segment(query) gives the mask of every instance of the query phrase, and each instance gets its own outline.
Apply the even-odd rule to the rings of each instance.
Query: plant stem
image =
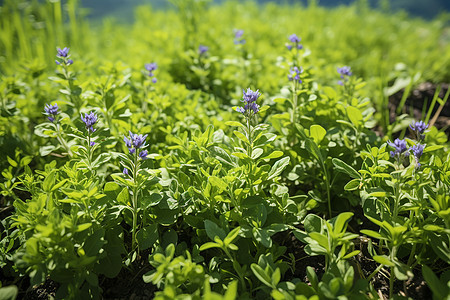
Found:
[[[331,202],[330,184],[329,174],[328,173],[327,169],[325,165],[325,162],[322,162],[322,166],[324,171],[325,177],[326,183],[325,181],[326,187],[327,195],[328,209],[330,219],[332,217]]]
[[[132,251],[135,249],[136,245],[136,234],[137,228],[138,206],[138,198],[137,200],[138,186],[137,179],[139,166],[137,150],[136,150],[134,154],[133,175],[133,196],[132,200],[133,212],[133,216],[132,237]]]
[[[60,125],[58,122],[56,125],[57,139],[60,143],[65,149],[70,157],[72,157],[72,153],[67,143],[63,138],[60,131]]]
[[[383,267],[383,265],[381,264],[365,279],[368,281],[370,281]]]
[[[394,195],[395,199],[394,200],[393,219],[395,220],[398,214],[398,211],[400,203],[400,174],[397,173],[396,176],[396,182],[394,188]]]
[[[89,129],[88,130],[88,138],[87,142],[88,158],[88,166],[89,170],[91,173],[91,175],[95,175],[93,174],[92,165],[92,157],[91,140],[91,133]]]

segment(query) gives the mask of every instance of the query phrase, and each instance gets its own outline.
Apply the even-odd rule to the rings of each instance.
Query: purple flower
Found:
[[[244,30],[239,30],[235,29],[234,32],[235,33],[234,44],[238,45],[239,44],[245,44],[246,40],[244,39],[243,38]]]
[[[144,150],[139,153],[139,157],[144,160],[147,158],[148,152],[147,150]]]
[[[200,45],[198,49],[199,54],[202,55],[208,51],[209,47],[202,45]]]
[[[145,64],[145,69],[150,72],[151,72],[157,69],[157,64],[155,63],[149,63]]]
[[[45,113],[48,117],[48,119],[50,122],[54,122],[55,120],[56,115],[59,114],[58,108],[59,110],[59,108],[57,104],[52,105],[46,104],[44,109]]]
[[[397,138],[394,142],[392,142],[388,141],[388,145],[394,148],[395,150],[390,152],[390,156],[393,157],[397,157],[398,161],[402,155],[406,157],[409,156],[409,152],[407,152],[407,144],[405,140],[401,140]]]
[[[146,64],[145,65],[145,69],[149,72],[148,75],[149,77],[153,77],[154,75],[153,70],[154,72],[157,68],[157,64],[155,63],[148,63]],[[156,83],[156,78],[153,78],[152,81],[152,83]]]
[[[128,176],[129,175],[128,170],[129,169],[125,168],[123,170],[123,174]]]
[[[97,130],[92,127],[94,126],[98,119],[97,115],[92,111],[89,114],[85,113],[85,116],[81,115],[81,118],[82,120],[85,124],[87,130],[92,133],[96,131]]]
[[[68,51],[69,53],[70,48],[64,47],[63,49],[57,48],[57,57],[62,58],[66,58],[68,55]]]
[[[67,66],[68,66],[74,63],[72,59],[69,59],[70,55],[68,54],[70,49],[66,47],[62,49],[58,48],[57,49],[57,53],[56,57],[62,60],[55,60],[55,63],[58,65],[64,64]]]
[[[95,142],[93,141],[91,141],[90,144],[91,147],[95,145]]]
[[[337,68],[337,72],[340,74],[340,78],[343,80],[339,80],[338,83],[339,85],[344,86],[344,84],[347,80],[348,82],[348,77],[352,75],[351,68],[348,66],[344,66],[340,68]]]
[[[145,142],[145,138],[146,139],[148,135],[143,135],[133,134],[130,130],[129,132],[130,135],[128,139],[125,135],[124,140],[124,141],[129,150],[129,154],[134,154],[136,151],[136,149],[146,148]],[[142,156],[143,154],[145,158],[147,154],[147,152],[143,153],[145,150],[138,155],[142,158],[141,154]]]
[[[293,34],[289,36],[289,40],[293,43],[298,43],[302,40],[295,34]]]
[[[420,141],[424,139],[425,137],[424,133],[425,131],[428,127],[429,126],[422,121],[418,121],[410,125],[410,129],[413,130],[416,135],[417,139]]]
[[[420,168],[421,164],[419,162],[420,157],[423,155],[423,150],[424,152],[425,145],[421,144],[417,144],[410,148],[411,152],[412,152],[417,163],[417,168]]]
[[[293,34],[289,36],[289,41],[292,43],[286,43],[285,45],[288,50],[291,51],[295,45],[295,48],[299,50],[304,48],[303,47],[300,43],[301,39],[295,34]]]
[[[155,78],[152,78],[152,82],[153,84],[157,83],[157,78],[153,77]]]
[[[417,160],[423,155],[423,151],[425,147],[425,145],[421,144],[417,144],[410,148],[411,151]]]
[[[243,114],[247,117],[249,117],[258,113],[260,107],[256,102],[260,95],[259,90],[255,91],[253,91],[249,88],[248,87],[247,91],[243,90],[243,98],[241,101],[245,103],[244,107],[237,107],[236,110],[237,111]]]
[[[300,69],[296,66],[291,69],[289,75],[288,73],[288,77],[289,81],[293,81],[294,80],[300,83],[302,82],[300,78],[300,74],[304,71],[303,70],[300,66]]]
[[[249,88],[248,87],[247,92],[244,89],[243,92],[243,102],[249,103],[256,102],[256,101],[259,97],[262,94],[258,92],[260,91],[259,90],[253,91]]]
[[[350,76],[352,75],[351,68],[348,66],[344,66],[341,68],[337,68],[337,71],[340,75],[341,73],[341,79],[344,79],[344,76]]]

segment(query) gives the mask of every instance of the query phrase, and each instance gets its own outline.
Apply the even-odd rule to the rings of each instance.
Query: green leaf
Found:
[[[352,106],[348,106],[346,109],[348,118],[355,127],[359,127],[363,118],[361,111],[357,108]]]
[[[308,266],[306,270],[307,276],[309,281],[314,289],[315,290],[319,289],[318,288],[318,285],[319,281],[317,276],[314,270],[311,266]]]
[[[226,235],[225,231],[221,228],[215,223],[209,220],[205,220],[204,223],[207,235],[212,240],[214,240],[216,236],[220,238],[222,241],[225,239]]]
[[[310,233],[311,232],[321,232],[322,230],[322,223],[323,223],[322,219],[318,216],[313,214],[308,214],[304,221],[304,225],[306,232]]]
[[[269,235],[265,229],[255,228],[253,228],[252,231],[254,239],[259,243],[261,243],[264,247],[269,248],[272,246],[272,241]]]
[[[353,179],[347,183],[344,187],[344,190],[348,191],[357,190],[360,185],[360,179]]]
[[[333,164],[335,168],[338,172],[341,172],[346,174],[353,178],[357,179],[361,179],[362,177],[355,169],[341,160],[337,158],[333,158],[332,161]]]
[[[360,250],[355,250],[351,252],[342,257],[342,259],[348,259],[360,253]]]
[[[386,194],[388,193],[379,191],[377,192],[373,192],[369,194],[369,196],[378,197],[385,197],[388,195]]]
[[[12,167],[17,167],[18,165],[18,163],[16,162],[8,156],[7,155],[7,159],[9,163]]]
[[[14,285],[10,286],[2,287],[0,289],[0,299],[7,300],[14,300],[17,298],[18,292],[18,288]]]
[[[443,283],[442,283],[432,270],[426,265],[422,265],[422,273],[425,280],[432,291],[434,296],[438,299],[446,299],[450,293],[449,289],[450,288]]]
[[[339,235],[340,233],[345,232],[345,228],[344,230],[345,225],[350,218],[354,215],[352,212],[346,212],[339,214],[336,218],[334,225],[333,232],[336,234],[334,235]]]
[[[263,149],[259,148],[257,148],[253,149],[253,150],[251,158],[254,160],[255,160],[260,157],[263,153]]]
[[[244,127],[244,125],[242,123],[234,121],[228,121],[224,123],[226,124],[225,125],[229,126]]]
[[[227,190],[227,183],[218,177],[214,176],[209,176],[208,178],[208,182],[214,187],[217,189],[219,194],[223,192],[226,188]]]
[[[242,132],[238,131],[235,131],[233,132],[240,140],[249,145],[250,143],[248,139]]]
[[[130,205],[130,199],[128,189],[125,187],[124,187],[117,197],[117,201],[119,204],[126,205],[126,206]]]
[[[157,240],[159,236],[158,233],[158,228],[157,224],[152,224],[150,225],[145,227],[141,229],[137,232],[136,237],[139,247],[140,250],[145,250],[153,246],[154,244]]]
[[[98,287],[98,278],[97,274],[93,273],[94,272],[89,272],[86,277],[86,280],[91,286]]]
[[[277,150],[270,153],[270,154],[262,158],[263,159],[271,159],[280,157],[284,154],[282,153],[284,152],[280,151]]]
[[[337,95],[336,90],[331,87],[327,86],[323,88],[323,91],[328,98],[331,99],[335,99]]]
[[[423,229],[428,231],[432,231],[439,232],[444,230],[445,229],[437,225],[432,224],[428,224],[424,226]]]
[[[281,273],[280,268],[276,268],[272,275],[272,285],[276,287],[280,281],[281,279]]]
[[[313,138],[314,142],[318,145],[322,141],[326,134],[326,131],[322,126],[318,125],[312,125],[310,128],[310,137]]]
[[[320,233],[316,232],[311,232],[310,231],[309,236],[313,239],[322,247],[328,251],[329,249],[328,240],[327,236],[324,235]]]
[[[384,237],[379,233],[372,230],[361,230],[361,233],[367,235],[371,237],[376,238],[381,240],[382,239],[386,239],[386,237]]]
[[[224,241],[224,244],[227,245],[233,242],[234,240],[239,234],[241,228],[242,227],[238,226],[228,233],[228,234],[223,241]]]
[[[224,296],[223,300],[234,300],[237,298],[237,294],[238,282],[236,279],[229,284]]]
[[[372,258],[377,262],[381,264],[386,266],[393,267],[395,266],[395,263],[390,260],[386,255],[376,255]]]
[[[323,158],[321,153],[320,150],[317,145],[313,140],[309,139],[308,138],[305,142],[305,144],[307,151],[313,155],[322,165],[323,163]]]
[[[272,285],[272,282],[271,278],[258,264],[252,263],[251,265],[251,269],[254,274],[261,282],[269,287],[273,288],[277,288]]]
[[[85,230],[91,227],[92,225],[92,223],[85,223],[83,224],[79,224],[76,229],[76,232],[80,232]]]
[[[208,242],[204,244],[199,248],[199,251],[203,251],[211,248],[220,248],[222,247],[218,244],[214,242]]]
[[[105,243],[106,243],[104,239],[105,230],[101,227],[95,229],[92,234],[87,237],[84,244],[83,248],[85,252],[86,256],[92,257],[98,255],[100,250]]]
[[[424,150],[423,149],[423,153],[426,153],[438,150],[444,147],[443,145],[433,145],[431,146],[426,146]]]
[[[232,155],[239,158],[240,159],[247,159],[249,158],[247,154],[240,152],[233,152]]]
[[[285,157],[275,162],[275,164],[274,164],[269,172],[268,176],[268,180],[270,180],[281,174],[282,171],[286,168],[289,163],[290,159],[289,157]]]
[[[44,146],[39,148],[39,152],[41,156],[46,156],[58,148],[52,145],[47,145],[49,146]]]
[[[289,101],[287,100],[289,99],[285,98],[279,97],[281,98],[276,98],[271,101],[275,101],[273,102],[278,103],[282,104],[286,101]]]
[[[42,186],[44,191],[49,192],[50,192],[54,184],[55,180],[55,170],[54,170],[50,172],[45,178]]]

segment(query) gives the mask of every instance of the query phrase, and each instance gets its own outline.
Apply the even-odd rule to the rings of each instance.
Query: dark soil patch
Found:
[[[425,82],[420,84],[418,87],[411,91],[410,95],[407,98],[404,106],[402,109],[402,113],[412,114],[415,119],[423,119],[427,113],[432,101],[434,95],[439,86],[442,87],[439,94],[439,98],[443,99],[449,88],[450,84],[445,83],[437,85],[429,82]],[[439,129],[444,130],[449,137],[450,135],[450,100],[445,103],[434,125]],[[405,91],[403,88],[402,90],[389,97],[389,111],[390,121],[392,124],[397,116],[396,110],[399,105]],[[431,120],[438,110],[440,104],[436,102],[431,114]],[[423,111],[424,107],[427,110]]]
[[[100,285],[103,290],[103,299],[126,300],[130,299],[137,300],[152,299],[157,288],[152,284],[148,284],[143,281],[142,276],[151,269],[147,259],[142,259],[134,264],[132,270],[130,270],[123,268],[119,274],[119,275],[114,278],[107,278],[105,277],[101,279]],[[149,256],[147,255],[143,257]]]

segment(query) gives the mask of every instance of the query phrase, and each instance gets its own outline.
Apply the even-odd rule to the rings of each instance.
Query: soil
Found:
[[[417,120],[423,120],[429,110],[422,111],[426,103],[426,107],[430,106],[434,95],[437,89],[441,86],[441,89],[439,94],[439,98],[443,99],[449,88],[450,84],[446,83],[437,85],[429,82],[426,82],[421,84],[410,93],[406,100],[402,113],[412,114],[413,117]],[[434,125],[439,129],[443,129],[450,138],[450,100],[445,103]],[[397,116],[396,110],[402,98],[405,90],[403,89],[389,97],[389,105],[390,121],[392,124]],[[430,121],[438,110],[440,104],[436,102],[431,114]]]

